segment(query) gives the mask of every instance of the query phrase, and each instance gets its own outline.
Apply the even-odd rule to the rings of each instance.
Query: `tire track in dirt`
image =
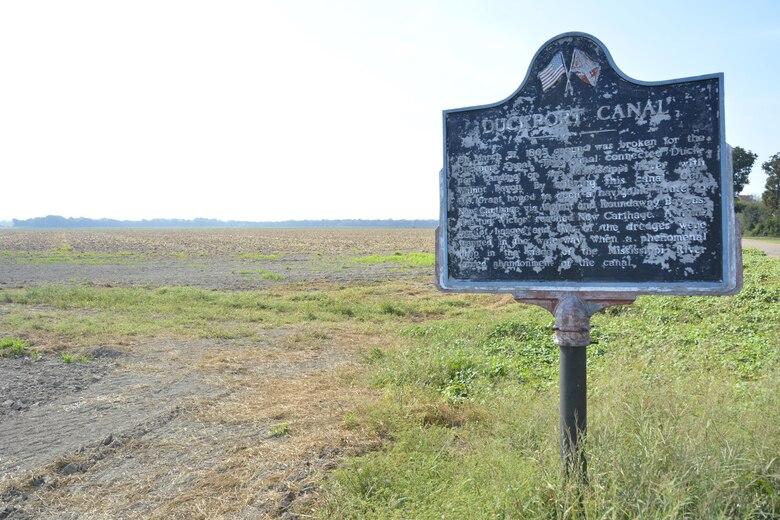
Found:
[[[159,374],[139,374],[118,370],[80,392],[5,418],[0,424],[0,475],[8,475],[32,470],[74,453],[80,448],[97,444],[112,436],[121,436],[150,421],[156,422],[188,398],[196,395],[216,399],[220,394],[220,390],[192,381],[172,381]]]
[[[206,518],[197,512],[203,510],[249,518],[283,515],[294,505],[316,498],[316,484],[346,449],[360,443],[344,441],[352,434],[342,431],[340,425],[348,400],[359,398],[335,384],[339,368],[350,365],[353,353],[347,345],[332,348],[292,347],[284,341],[296,330],[266,331],[266,339],[260,342],[217,340],[159,340],[135,346],[117,361],[117,367],[82,389],[0,418],[0,518],[21,519],[79,515],[90,518]],[[293,434],[277,436],[270,433],[279,424],[288,424]],[[62,364],[61,378],[67,378],[68,365]],[[91,495],[100,496],[100,500],[84,500]]]

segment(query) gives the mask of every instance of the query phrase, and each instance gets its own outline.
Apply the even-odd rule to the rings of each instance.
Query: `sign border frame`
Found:
[[[717,73],[658,81],[644,81],[635,79],[625,74],[614,61],[608,49],[598,38],[584,32],[566,32],[547,40],[536,52],[530,62],[525,77],[515,91],[501,101],[487,104],[454,109],[442,110],[443,167],[440,173],[440,207],[439,226],[436,233],[436,284],[439,289],[446,292],[466,292],[509,293],[517,297],[532,298],[552,293],[596,293],[604,295],[633,294],[702,295],[723,295],[736,294],[742,287],[741,251],[738,247],[740,235],[734,210],[733,177],[730,153],[731,147],[727,145],[725,137],[725,112],[724,73]],[[531,78],[532,69],[542,51],[556,41],[572,37],[578,37],[590,39],[603,50],[610,65],[623,80],[642,86],[659,86],[703,80],[717,79],[719,88],[719,107],[721,178],[722,281],[716,282],[677,281],[673,282],[609,282],[499,281],[470,281],[450,279],[448,265],[447,215],[449,210],[447,193],[448,159],[446,123],[449,114],[497,107],[509,101],[523,89]]]

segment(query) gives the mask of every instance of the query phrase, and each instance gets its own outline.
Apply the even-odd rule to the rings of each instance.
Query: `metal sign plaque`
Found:
[[[724,131],[722,73],[653,83],[630,79],[618,69],[604,45],[593,36],[570,32],[549,41],[537,52],[519,89],[504,101],[495,104],[444,111],[444,166],[441,176],[441,210],[437,249],[437,282],[443,290],[478,292],[578,291],[683,294],[728,294],[738,287],[738,262],[731,174]]]

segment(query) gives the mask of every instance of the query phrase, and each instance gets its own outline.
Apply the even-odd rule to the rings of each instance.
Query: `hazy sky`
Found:
[[[162,217],[264,220],[339,218],[436,218],[438,214],[438,175],[442,160],[441,110],[501,101],[519,86],[536,51],[550,38],[566,31],[583,31],[602,40],[623,72],[639,80],[653,81],[718,72],[725,72],[726,140],[760,154],[746,193],[761,193],[765,182],[759,165],[780,148],[780,1],[761,1],[488,1],[365,1],[4,0],[0,10],[0,220],[57,214],[73,217],[136,219]]]

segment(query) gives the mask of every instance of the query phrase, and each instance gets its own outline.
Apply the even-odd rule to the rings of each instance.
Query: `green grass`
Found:
[[[270,254],[258,252],[246,252],[248,253],[243,253],[238,256],[239,259],[248,260],[275,260],[281,258],[281,255],[277,254]]]
[[[550,316],[537,308],[516,305],[513,315],[464,313],[405,327],[406,347],[367,354],[365,358],[373,384],[383,390],[385,397],[350,416],[350,428],[367,428],[386,440],[383,448],[348,462],[328,483],[322,517],[365,518],[780,518],[780,408],[776,403],[780,383],[780,264],[753,249],[745,252],[745,289],[735,297],[640,297],[634,305],[612,308],[593,317],[594,345],[588,348],[589,376],[588,486],[563,478],[558,450],[557,348],[553,343]]]
[[[130,341],[149,337],[222,338],[255,337],[267,328],[312,324],[321,327],[341,326],[346,323],[362,329],[374,327],[395,331],[408,320],[423,320],[472,312],[482,314],[488,312],[479,306],[482,298],[439,294],[427,288],[423,291],[410,288],[400,282],[386,284],[368,283],[345,286],[325,285],[320,290],[312,290],[308,284],[279,283],[264,291],[215,291],[186,287],[140,288],[110,288],[85,285],[73,286],[40,286],[21,289],[0,290],[0,304],[13,304],[12,310],[0,317],[0,327],[23,336],[43,335],[75,346],[85,346],[107,341]]]
[[[27,342],[19,338],[4,337],[0,339],[0,357],[9,357],[24,356],[26,350],[29,346]]]
[[[75,363],[82,363],[84,364],[89,363],[90,359],[88,356],[81,356],[65,352],[61,352],[61,359],[64,363],[68,364]]]
[[[41,355],[39,349],[32,349],[27,341],[20,338],[9,337],[0,338],[0,358],[7,357],[24,357],[26,356],[34,360],[39,360]]]
[[[398,251],[391,255],[372,255],[354,258],[350,260],[355,263],[394,263],[406,267],[430,267],[435,265],[435,255],[432,253],[410,252],[405,253]]]
[[[286,436],[290,434],[291,430],[289,424],[285,423],[274,427],[269,430],[269,436],[272,438],[278,438]]]
[[[282,280],[286,277],[280,274],[267,271],[260,269],[253,270],[242,270],[238,273],[245,276],[257,276],[262,279],[276,281]]]
[[[149,256],[137,253],[129,252],[106,253],[102,252],[78,252],[72,246],[67,245],[48,250],[27,252],[4,250],[0,251],[0,257],[9,258],[18,263],[40,264],[53,263],[95,265],[122,265],[143,263],[148,260]]]

